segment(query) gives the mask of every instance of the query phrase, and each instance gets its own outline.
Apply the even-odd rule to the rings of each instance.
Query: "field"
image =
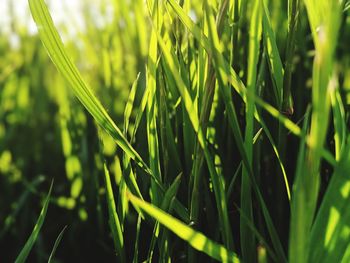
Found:
[[[265,263],[350,262],[350,1],[342,0],[123,0],[78,1],[80,9],[73,9],[62,3],[63,21],[57,22],[51,0],[28,0],[26,7],[27,23],[19,22],[14,1],[6,1],[11,30],[0,30],[0,262],[226,262]],[[28,28],[29,21],[35,21],[35,33]]]

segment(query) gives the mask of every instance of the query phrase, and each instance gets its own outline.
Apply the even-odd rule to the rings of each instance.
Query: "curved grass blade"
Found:
[[[15,261],[15,263],[24,263],[26,260],[38,236],[45,219],[49,203],[51,193],[53,184],[53,182],[52,182],[48,193],[38,219],[32,232],[24,247],[22,249]]]
[[[61,242],[63,235],[67,227],[67,225],[66,225],[59,234],[55,241],[54,245],[49,257],[48,262],[49,263],[51,263],[54,255],[60,242]]]
[[[129,193],[128,197],[134,206],[138,207],[146,213],[150,215],[175,234],[180,238],[184,240],[190,244],[194,248],[221,262],[233,262],[237,263],[241,261],[234,252],[228,250],[221,245],[211,240],[201,233],[194,230],[183,223],[177,219],[166,213],[160,209],[144,201],[143,201]]]
[[[73,63],[66,52],[61,39],[54,25],[46,5],[43,0],[28,0],[33,18],[37,25],[41,41],[45,47],[48,54],[58,70],[65,78],[69,83],[75,94],[80,101],[90,113],[101,127],[109,134],[131,159],[135,160],[140,167],[144,169],[149,173],[149,170],[146,164],[140,156],[123,135],[120,130],[113,121],[105,109],[94,94],[92,90],[89,86],[83,79],[77,68]]]

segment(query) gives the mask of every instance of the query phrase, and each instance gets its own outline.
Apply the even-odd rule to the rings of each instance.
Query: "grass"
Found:
[[[0,174],[1,178],[0,247],[5,261],[64,262],[68,261],[167,262],[348,262],[350,255],[349,197],[350,145],[349,127],[350,51],[346,43],[350,36],[349,1],[279,0],[164,1],[102,1],[94,6],[82,1],[82,17],[86,27],[70,40],[65,38],[65,29],[50,17],[55,15],[44,0],[29,0],[28,9],[38,29],[38,35],[30,35],[28,29],[13,20],[11,31],[20,39],[19,48],[10,45],[10,34],[0,31]],[[67,5],[66,27],[76,27],[76,20]],[[38,220],[39,200],[46,197]],[[55,181],[46,195],[51,179]]]

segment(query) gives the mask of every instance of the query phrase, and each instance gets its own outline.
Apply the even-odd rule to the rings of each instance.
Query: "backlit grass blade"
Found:
[[[341,96],[338,87],[336,87],[336,89],[330,94],[331,98],[331,102],[333,114],[334,130],[335,153],[335,156],[337,160],[339,160],[346,141],[346,131],[347,129],[345,121],[346,117],[345,116],[345,111]]]
[[[181,157],[178,151],[177,147],[174,133],[171,126],[170,113],[169,115],[170,110],[167,104],[167,92],[165,87],[164,78],[159,79],[159,88],[160,92],[159,101],[159,106],[161,110],[159,112],[160,132],[160,136],[162,145],[163,153],[164,180],[166,183],[167,178],[171,178],[175,175],[180,173],[183,170],[180,158]]]
[[[52,182],[47,196],[37,221],[34,228],[32,232],[17,258],[16,257],[15,263],[22,263],[26,262],[26,260],[38,236],[45,219],[50,199],[53,183],[54,182]]]
[[[139,261],[139,244],[141,224],[141,218],[142,218],[140,214],[138,216],[136,227],[136,234],[134,250],[133,263],[138,263]]]
[[[283,112],[289,115],[292,115],[294,111],[293,105],[293,101],[291,92],[292,76],[293,66],[294,52],[295,54],[296,36],[297,32],[299,23],[299,16],[301,8],[302,0],[288,0],[288,33],[286,42],[287,42],[286,50],[285,67],[285,72],[283,80],[283,91],[282,112]]]
[[[350,262],[350,245],[348,245],[348,246],[341,261],[341,263],[346,263]],[[349,8],[350,6],[350,1],[349,3]]]
[[[278,120],[289,130],[295,135],[300,136],[300,128],[290,120],[282,114],[275,108],[247,90],[244,84],[233,69],[234,68],[228,66],[227,62],[220,53],[220,51],[215,46],[212,48],[208,39],[202,32],[197,25],[193,23],[191,19],[187,16],[179,5],[173,0],[167,0],[174,9],[181,20],[184,24],[191,32],[208,53],[208,54],[213,55],[213,51],[216,51],[216,56],[220,57],[221,63],[223,68],[228,68],[230,73],[226,73],[223,69],[219,73],[223,74],[240,96],[245,100],[247,96],[250,96],[255,102],[257,104]]]
[[[228,250],[221,245],[211,240],[201,233],[194,230],[183,223],[177,219],[166,213],[160,209],[146,202],[139,199],[131,194],[128,194],[128,197],[134,206],[138,207],[158,221],[167,228],[179,237],[187,242],[194,248],[221,262],[241,262],[237,256],[234,252]]]
[[[214,24],[213,19],[209,20],[210,36],[210,43],[213,53],[215,65],[218,71],[217,72],[221,94],[225,103],[226,109],[229,114],[229,119],[232,131],[233,131],[237,145],[241,147],[240,152],[243,160],[242,161],[243,165],[245,165],[248,172],[250,181],[257,196],[259,202],[273,243],[277,253],[281,262],[285,262],[285,255],[276,231],[262,195],[255,178],[250,164],[248,160],[247,155],[244,148],[242,136],[236,136],[240,134],[239,127],[232,100],[230,99],[231,95],[230,90],[226,84],[229,79],[227,73],[229,72],[227,66],[222,55],[219,50],[220,50],[220,44],[219,40]],[[210,7],[206,4],[206,12],[210,18]],[[240,85],[244,86],[237,76],[237,81],[239,81]],[[253,92],[248,94],[254,94]]]
[[[180,175],[175,178],[174,182],[170,185],[164,196],[163,200],[161,202],[161,210],[165,211],[170,212],[170,207],[172,200],[174,200],[178,190],[181,180],[181,175]],[[159,244],[159,247],[164,246],[164,243],[160,243],[163,238],[160,238],[160,230],[159,222],[156,222],[154,227],[153,232],[152,238],[150,242],[150,246],[148,254],[147,261],[152,262],[152,258],[154,253],[155,245],[158,240]]]
[[[215,64],[216,73],[219,81],[220,94],[224,101],[228,115],[228,119],[238,147],[240,153],[243,160],[243,163],[246,167],[250,174],[252,174],[252,168],[249,162],[243,143],[243,138],[239,127],[237,115],[231,97],[231,91],[228,85],[228,79],[226,73],[227,69],[227,65],[224,61],[222,54],[220,52],[221,48],[220,43],[215,24],[215,19],[212,14],[211,9],[210,2],[205,5],[208,18],[209,35],[209,39],[210,45],[209,49],[212,50],[213,57]]]
[[[227,75],[227,79],[231,84],[236,91],[242,98],[245,102],[247,96],[251,97],[255,102],[259,106],[275,118],[288,130],[293,134],[299,137],[305,137],[307,134],[302,133],[300,127],[284,115],[277,109],[270,104],[248,91],[243,83],[233,68],[229,66],[226,60],[223,57],[222,60],[227,68],[229,68],[229,74],[224,73],[226,71],[220,71]],[[208,54],[213,55],[208,38],[203,34],[197,25],[193,23],[193,22],[177,3],[176,1],[172,0],[167,0],[172,7],[176,12],[180,19],[183,23],[190,31],[208,53]],[[335,161],[332,155],[325,149],[321,149],[321,153],[322,157],[326,159],[330,164],[335,165]],[[254,116],[259,116],[258,112]],[[215,50],[218,52],[220,53],[220,50]]]
[[[308,262],[321,262],[325,263],[330,262],[340,262],[345,253],[350,241],[350,180],[350,136],[348,136],[347,143],[341,157],[339,164],[335,169],[319,210],[316,217],[315,222],[312,228],[310,239],[310,253]]]
[[[124,135],[126,138],[128,130],[130,121],[130,116],[131,116],[134,105],[137,89],[139,83],[140,73],[139,73],[133,84],[131,89],[129,95],[124,111],[124,128],[123,133],[124,131]]]
[[[282,104],[282,100],[283,80],[284,71],[282,63],[277,46],[274,32],[273,31],[270,20],[269,12],[265,3],[263,0],[263,30],[264,44],[266,45],[267,49],[268,58],[269,66],[270,71],[273,82],[273,91],[278,109],[280,109]]]
[[[60,243],[62,239],[64,233],[67,227],[66,225],[59,234],[55,241],[54,245],[49,257],[48,262],[49,263],[51,263],[58,247],[58,246]]]
[[[241,245],[243,259],[247,262],[255,262],[257,256],[255,252],[256,250],[256,242],[254,234],[242,216],[244,214],[249,221],[253,222],[254,216],[252,206],[252,201],[251,184],[249,178],[248,169],[244,163],[242,170],[241,193],[241,209],[242,211],[240,219]],[[249,43],[247,83],[247,90],[254,94],[256,93],[257,66],[259,57],[260,42],[262,31],[262,6],[259,0],[251,1],[252,9],[251,18],[249,26]],[[255,103],[249,96],[246,101],[246,121],[244,145],[246,151],[249,164],[252,166],[253,162],[253,146],[254,120]]]
[[[142,97],[140,106],[138,107],[133,129],[131,137],[131,141],[133,141],[134,140],[140,124],[142,118],[146,108],[149,94],[150,90],[148,87],[149,86],[146,86]]]
[[[187,114],[191,122],[193,129],[197,135],[198,141],[202,147],[209,171],[213,184],[214,192],[217,204],[217,208],[219,213],[219,220],[221,220],[223,228],[222,229],[222,234],[227,245],[232,246],[233,242],[231,233],[231,229],[228,216],[227,205],[223,185],[220,181],[219,175],[217,174],[212,157],[207,147],[206,140],[202,129],[199,125],[199,120],[197,110],[192,99],[188,89],[182,78],[179,73],[176,66],[178,63],[173,52],[169,51],[162,37],[157,33],[158,42],[159,46],[163,53],[163,57],[164,57],[172,75],[176,82],[178,90],[181,95],[182,101]]]
[[[149,93],[147,103],[147,128],[146,126],[147,133],[149,158],[150,168],[153,174],[161,181],[159,149],[158,135],[156,118],[158,113],[158,102],[156,98],[157,88],[157,71],[158,63],[157,59],[158,55],[157,32],[154,30],[161,30],[162,22],[162,17],[161,13],[162,7],[162,2],[155,1],[153,5],[152,16],[152,20],[154,24],[157,24],[157,29],[155,28],[152,29],[151,37],[149,47],[147,69],[146,68],[147,76],[146,85],[149,90]],[[151,182],[151,193],[152,202],[156,205],[160,204],[159,196],[160,198],[159,190],[153,179]]]
[[[84,106],[90,113],[101,127],[106,130],[109,135],[111,135],[116,142],[126,153],[130,158],[135,160],[141,167],[147,170],[147,166],[139,155],[129,143],[115,124],[95,95],[94,95],[92,90],[83,79],[78,70],[71,60],[66,52],[61,39],[54,25],[46,5],[43,0],[29,0],[30,9],[35,22],[36,22],[40,37],[51,59],[59,71],[69,83],[75,94]]]
[[[326,139],[328,128],[330,108],[330,92],[335,88],[335,84],[331,77],[334,71],[334,58],[338,34],[341,18],[341,7],[339,1],[328,1],[304,0],[307,11],[316,51],[313,65],[312,88],[312,111],[310,132],[308,138],[308,146],[303,167],[304,170],[301,179],[295,179],[301,182],[297,182],[295,192],[298,191],[295,203],[292,209],[290,247],[292,252],[290,252],[290,263],[300,263],[307,262],[310,246],[308,237],[311,229],[317,204],[320,186],[320,174],[322,150]],[[296,251],[292,251],[295,247]]]
[[[105,163],[104,164],[105,183],[106,185],[106,194],[108,209],[109,219],[109,223],[111,230],[114,243],[120,262],[126,262],[125,256],[124,239],[122,229],[119,218],[117,213],[115,201],[111,182],[109,172]]]
[[[265,122],[258,116],[257,119],[258,119],[260,124],[263,128],[262,128],[264,132],[268,138],[271,145],[278,161],[283,177],[284,182],[286,191],[287,197],[290,202],[291,198],[291,194],[290,185],[287,176],[285,167],[281,159],[280,154],[278,150],[272,135]]]
[[[297,164],[294,182],[293,187],[291,203],[291,220],[290,224],[289,247],[289,261],[292,262],[306,261],[307,256],[305,252],[308,249],[304,247],[309,245],[308,239],[309,237],[309,233],[304,231],[306,227],[305,228],[305,224],[310,221],[307,217],[311,217],[307,212],[306,205],[304,202],[306,189],[309,187],[310,182],[310,178],[304,176],[305,165],[306,145],[306,139],[302,138],[300,142]],[[309,127],[310,111],[309,109],[304,120],[303,131],[306,133]],[[303,241],[299,243],[299,239],[303,239]]]
[[[198,85],[196,98],[198,101],[198,107],[200,115],[199,117],[200,125],[203,129],[203,133],[207,133],[207,140],[211,142],[215,141],[216,133],[216,129],[208,129],[208,123],[214,122],[215,116],[215,110],[218,106],[219,95],[218,94],[217,85],[215,75],[215,70],[213,66],[213,62],[209,60],[205,50],[203,49],[198,49]],[[203,175],[203,160],[204,162],[203,149],[197,141],[194,148],[193,161],[191,171],[190,186],[191,190],[190,199],[191,197],[190,209],[191,221],[200,225],[201,218],[199,218],[200,210],[200,204],[203,197],[202,191]],[[223,21],[225,16],[221,15],[216,21],[216,27],[219,28]],[[227,7],[227,3],[225,0],[220,7],[220,13],[224,13],[224,11]],[[194,249],[189,249],[189,262],[195,256]],[[216,153],[213,158],[218,164],[220,161],[220,156]],[[203,30],[207,30],[207,24],[203,22]],[[223,172],[218,169],[218,174]],[[208,200],[208,194],[204,196]]]

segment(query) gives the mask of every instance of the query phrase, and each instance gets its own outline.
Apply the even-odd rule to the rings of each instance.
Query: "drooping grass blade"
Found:
[[[179,237],[187,242],[194,248],[221,262],[234,262],[238,263],[240,261],[236,254],[228,250],[221,245],[213,241],[201,233],[194,230],[183,223],[177,219],[166,213],[160,209],[146,202],[141,200],[134,196],[128,193],[128,197],[134,206],[138,207],[161,223],[163,225]]]
[[[90,113],[101,127],[107,131],[130,158],[135,160],[142,168],[148,170],[146,163],[142,159],[139,155],[126,139],[111,118],[105,109],[94,94],[92,90],[89,86],[83,79],[77,68],[73,63],[66,52],[61,39],[54,25],[46,5],[43,0],[29,0],[30,9],[35,22],[36,22],[40,37],[52,61],[60,72],[70,84],[75,94],[84,106]]]

